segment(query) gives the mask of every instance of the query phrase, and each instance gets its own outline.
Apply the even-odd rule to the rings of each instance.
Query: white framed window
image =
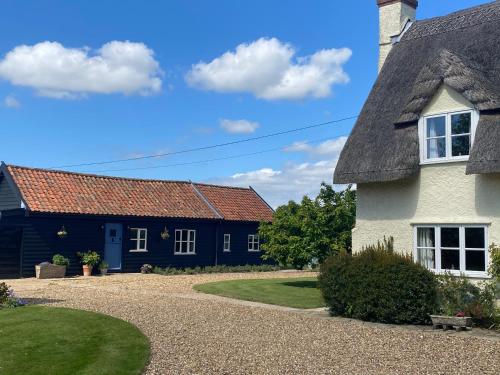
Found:
[[[231,235],[229,234],[224,234],[223,251],[226,252],[230,252],[231,244]]]
[[[419,136],[420,142],[421,164],[427,164],[468,160],[473,143],[476,129],[479,118],[477,111],[467,110],[422,117],[419,123]]]
[[[175,229],[175,236],[174,255],[190,255],[195,254],[196,232],[195,230],[183,229]]]
[[[488,237],[487,226],[483,225],[456,225],[429,225],[415,226],[414,231],[414,258],[417,262],[438,273],[449,272],[456,275],[462,274],[473,277],[487,277],[488,253]]]
[[[147,229],[143,228],[130,228],[130,239],[131,245],[130,252],[147,252]]]
[[[251,252],[256,252],[260,251],[260,242],[259,235],[253,234],[249,235],[248,236],[248,251]]]

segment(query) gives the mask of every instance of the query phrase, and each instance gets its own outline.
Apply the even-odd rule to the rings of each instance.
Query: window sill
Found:
[[[450,158],[437,159],[425,160],[420,162],[420,165],[427,165],[442,164],[455,163],[466,162],[469,160],[469,156],[465,157],[455,158],[450,159]]]
[[[262,251],[259,250],[248,250],[248,252],[256,252],[257,253]]]
[[[229,253],[232,251],[228,250],[223,250],[223,253]]]
[[[196,253],[174,253],[174,255],[180,255],[184,256],[189,255],[196,255]]]
[[[434,269],[431,269],[431,271],[438,275],[450,274],[454,276],[464,276],[468,278],[489,279],[491,279],[491,277],[487,272],[479,271],[465,271],[463,272],[455,270],[443,270],[439,271]]]
[[[146,253],[149,251],[147,250],[129,250],[129,252],[134,253]]]

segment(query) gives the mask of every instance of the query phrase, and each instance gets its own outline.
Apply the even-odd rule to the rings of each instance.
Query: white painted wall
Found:
[[[375,244],[385,236],[393,236],[395,240],[395,249],[410,254],[413,250],[413,224],[489,224],[489,240],[500,245],[500,174],[465,175],[466,162],[453,162],[421,166],[418,176],[400,181],[379,183],[357,184],[357,218],[356,227],[353,231],[353,251],[360,251],[363,246]],[[461,95],[447,87],[442,87],[422,115],[435,114],[450,111],[473,108]]]

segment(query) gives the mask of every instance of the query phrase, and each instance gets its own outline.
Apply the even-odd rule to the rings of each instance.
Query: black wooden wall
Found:
[[[217,264],[237,265],[252,264],[262,264],[261,253],[248,252],[248,235],[258,233],[258,223],[229,222],[217,220],[167,219],[148,219],[108,217],[34,215],[20,219],[4,217],[1,222],[5,224],[16,222],[23,230],[21,275],[25,277],[33,276],[35,272],[35,265],[45,261],[51,261],[53,254],[62,254],[70,259],[69,275],[81,273],[81,266],[75,253],[91,250],[97,251],[104,258],[104,224],[109,223],[119,223],[123,225],[122,272],[138,272],[141,266],[146,263],[162,267],[184,267],[207,266]],[[175,229],[196,229],[196,255],[174,255]],[[131,246],[128,228],[148,228],[148,252],[128,252]],[[231,233],[231,252],[223,253],[223,233]],[[68,234],[63,240],[56,235],[63,225]],[[160,234],[166,226],[170,234],[170,239],[162,240]]]

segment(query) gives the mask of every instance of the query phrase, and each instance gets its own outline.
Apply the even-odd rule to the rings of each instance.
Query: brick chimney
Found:
[[[399,36],[406,30],[405,27],[409,26],[409,23],[414,22],[416,18],[416,10],[418,6],[418,0],[377,0],[377,4],[379,8],[379,35],[380,33],[379,40],[379,63],[378,70],[381,70],[388,55],[391,50],[393,45]]]

